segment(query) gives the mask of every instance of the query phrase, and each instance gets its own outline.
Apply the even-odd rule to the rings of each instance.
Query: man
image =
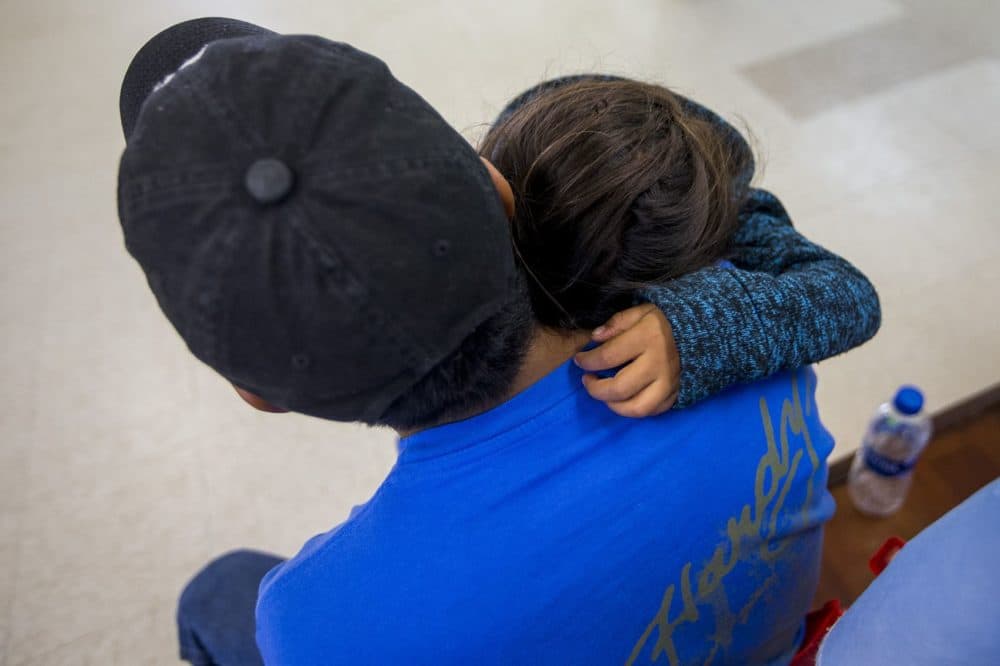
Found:
[[[510,189],[420,97],[394,79],[381,61],[345,45],[313,37],[280,36],[248,24],[207,22],[184,28],[181,41],[191,47],[164,72],[138,57],[127,79],[122,112],[128,143],[120,168],[119,207],[128,249],[142,266],[161,307],[197,357],[214,367],[255,407],[393,427],[401,433],[399,461],[376,494],[342,525],[313,539],[290,561],[243,551],[214,562],[192,583],[181,602],[182,657],[196,664],[469,663],[785,663],[795,651],[818,575],[822,523],[832,514],[824,464],[833,442],[817,420],[814,373],[806,369],[735,389],[692,409],[640,421],[623,419],[588,397],[573,358],[590,339],[589,332],[558,333],[536,325],[509,240]],[[153,39],[146,55],[164,46]]]

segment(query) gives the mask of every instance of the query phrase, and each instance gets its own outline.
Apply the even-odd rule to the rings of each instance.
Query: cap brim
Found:
[[[210,17],[190,20],[172,26],[155,35],[139,50],[130,63],[124,78],[120,94],[120,112],[123,131],[127,142],[143,104],[156,85],[178,69],[189,59],[196,55],[207,44],[222,39],[263,35],[273,35],[277,33],[253,24],[238,20],[218,17]]]

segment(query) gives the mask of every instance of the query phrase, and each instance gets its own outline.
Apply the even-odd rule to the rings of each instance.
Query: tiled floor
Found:
[[[510,96],[545,76],[588,70],[617,72],[667,83],[754,128],[766,169],[761,181],[782,196],[802,230],[853,260],[870,275],[883,296],[885,324],[879,338],[859,351],[820,365],[821,403],[842,455],[854,448],[870,410],[904,380],[924,385],[933,410],[941,408],[1000,380],[1000,299],[996,298],[1000,144],[1000,54],[997,50],[1000,6],[988,0],[942,3],[923,0],[771,1],[736,0],[601,2],[551,2],[315,3],[298,0],[136,2],[35,0],[7,6],[0,28],[0,254],[0,375],[0,511],[0,665],[173,663],[172,606],[181,584],[208,557],[238,545],[291,553],[310,535],[334,524],[375,488],[394,458],[391,434],[303,418],[262,416],[243,407],[219,379],[191,358],[158,309],[122,244],[115,211],[116,161],[123,145],[116,112],[119,81],[131,54],[148,36],[174,21],[206,14],[238,16],[286,32],[314,32],[348,41],[381,56],[472,140]]]
[[[871,518],[860,513],[852,506],[846,485],[841,485],[832,490],[839,508],[825,531],[822,574],[814,601],[815,608],[832,599],[839,599],[846,608],[871,584],[873,577],[868,567],[868,560],[890,536],[910,540],[946,513],[957,506],[981,488],[1000,476],[1000,404],[989,409],[965,419],[933,437],[917,466],[910,493],[899,512],[888,518]]]

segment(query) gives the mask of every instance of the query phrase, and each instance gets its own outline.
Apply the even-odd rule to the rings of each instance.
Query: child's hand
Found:
[[[659,414],[668,410],[676,401],[680,379],[680,361],[670,323],[660,310],[651,304],[644,304],[617,313],[607,322],[593,331],[592,339],[601,345],[591,350],[578,353],[574,358],[577,365],[590,373],[613,369],[625,365],[612,377],[603,379],[593,374],[586,374],[582,380],[592,398],[605,402],[612,411],[623,416],[636,418]]]

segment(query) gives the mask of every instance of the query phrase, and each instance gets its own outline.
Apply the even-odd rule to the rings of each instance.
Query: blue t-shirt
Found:
[[[619,417],[584,392],[579,369],[568,362],[510,401],[471,419],[427,430],[401,440],[398,461],[375,495],[340,526],[309,541],[297,556],[274,569],[262,580],[257,610],[257,641],[267,664],[507,664],[786,663],[795,651],[818,578],[823,524],[833,513],[833,501],[826,489],[826,460],[834,442],[817,417],[814,371],[804,369],[727,391],[692,408],[638,421]]]

